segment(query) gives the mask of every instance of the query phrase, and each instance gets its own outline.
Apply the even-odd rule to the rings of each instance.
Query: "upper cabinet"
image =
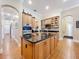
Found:
[[[51,19],[46,19],[45,22],[45,24],[51,24]]]
[[[41,26],[39,26],[40,23],[38,22],[41,22],[34,17],[32,17],[32,27],[33,29],[37,29]]]
[[[51,22],[51,28],[59,28],[59,16],[54,16],[56,17],[52,17]]]
[[[59,28],[59,16],[55,16],[55,17],[48,18],[41,21],[42,29],[48,29]]]
[[[31,24],[32,22],[32,16],[29,14],[23,12],[22,15],[22,22],[23,26],[25,24]]]
[[[40,24],[40,20],[37,19],[30,14],[23,12],[22,15],[22,21],[23,27],[26,23],[27,24],[31,25],[32,29],[38,29],[39,28],[41,23]]]

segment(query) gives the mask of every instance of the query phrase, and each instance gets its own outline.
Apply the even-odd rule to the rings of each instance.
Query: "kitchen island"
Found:
[[[21,40],[21,46],[22,44],[21,48],[22,52],[21,50],[22,53],[21,53],[24,59],[48,59],[52,53],[53,56],[55,48],[57,47],[58,41],[59,37],[58,39],[59,33],[58,35],[59,31],[55,31],[53,32],[48,32],[50,33],[44,32],[40,32],[32,33],[31,37],[27,38],[27,35],[23,35],[22,40],[21,38],[22,42]]]

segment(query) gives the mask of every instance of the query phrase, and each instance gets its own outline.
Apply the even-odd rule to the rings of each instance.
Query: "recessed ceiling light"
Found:
[[[47,11],[49,8],[48,4],[45,8]]]
[[[63,0],[65,2],[68,0]]]
[[[33,1],[29,0],[28,3],[30,5],[33,3],[31,2]]]

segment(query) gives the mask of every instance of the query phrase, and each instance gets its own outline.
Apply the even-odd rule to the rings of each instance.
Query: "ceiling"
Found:
[[[14,5],[18,5],[18,3],[22,2],[24,7],[24,8],[28,8],[33,10],[37,10],[35,11],[37,12],[43,16],[44,17],[49,17],[55,14],[61,13],[60,12],[64,9],[66,9],[71,7],[77,4],[79,4],[79,0],[67,0],[65,3],[64,0],[31,0],[32,1],[32,5],[29,5],[28,2],[29,0],[3,0],[1,1],[6,1],[7,2],[8,1],[9,3],[13,2],[16,4]],[[49,6],[49,10],[46,10],[45,8],[48,4]],[[11,1],[12,2],[10,2],[10,1]],[[23,3],[23,1],[24,1],[24,2]],[[6,9],[5,8],[5,10],[6,10]],[[12,12],[11,11],[11,13],[12,13]]]
[[[32,5],[30,5],[28,4],[28,0],[24,0],[24,4],[23,2],[24,6],[24,8],[29,8],[33,10],[37,10],[35,11],[41,14],[41,15],[45,17],[50,16],[51,16],[56,13],[60,12],[64,9],[68,8],[74,5],[79,3],[79,0],[67,0],[65,3],[64,0],[32,0]],[[44,8],[48,5],[49,5],[49,9],[47,10]]]

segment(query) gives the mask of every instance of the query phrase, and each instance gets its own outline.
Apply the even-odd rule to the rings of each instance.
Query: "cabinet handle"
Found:
[[[26,49],[27,48],[27,44],[25,44]]]

